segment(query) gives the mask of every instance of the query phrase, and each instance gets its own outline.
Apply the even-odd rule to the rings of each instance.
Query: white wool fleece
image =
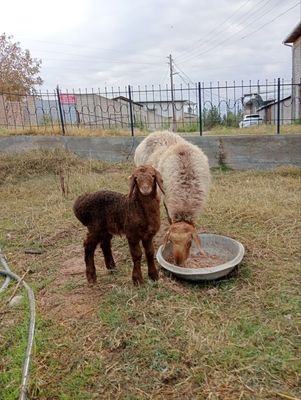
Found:
[[[165,194],[164,200],[166,204],[171,218],[173,222],[183,221],[190,222],[194,222],[204,207],[208,195],[210,180],[210,173],[208,159],[201,149],[194,145],[185,141],[185,143],[180,143],[170,146],[161,157],[158,165],[158,169],[162,176],[166,195]]]
[[[158,131],[150,134],[137,146],[134,157],[134,162],[136,166],[148,164],[153,166],[153,167],[157,168],[160,159],[163,153],[172,145],[179,143],[186,142],[182,137],[174,133],[167,131]]]
[[[156,168],[162,175],[165,192],[164,201],[167,206],[170,216],[173,222],[183,221],[195,223],[198,216],[204,207],[208,195],[210,180],[210,171],[207,157],[199,147],[190,143],[177,134],[167,131],[153,132],[145,138],[136,148],[134,159],[135,165],[149,164]]]

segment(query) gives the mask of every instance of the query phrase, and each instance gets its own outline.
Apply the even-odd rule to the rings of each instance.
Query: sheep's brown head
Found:
[[[194,225],[186,222],[176,222],[171,225],[166,235],[164,242],[164,247],[169,240],[172,244],[172,250],[174,261],[176,265],[183,265],[183,264],[189,256],[192,242],[193,240],[201,254],[205,254],[201,246],[201,242]]]
[[[142,165],[135,168],[132,175],[129,177],[130,187],[130,191],[129,196],[131,197],[136,187],[143,196],[147,196],[153,193],[156,193],[156,187],[157,183],[163,194],[164,192],[163,185],[163,181],[160,173],[156,169],[149,165]]]

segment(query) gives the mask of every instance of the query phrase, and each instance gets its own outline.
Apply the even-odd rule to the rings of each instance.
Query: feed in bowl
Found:
[[[214,267],[225,263],[227,260],[223,257],[216,255],[211,255],[208,254],[204,255],[190,255],[184,263],[183,265],[179,265],[179,267],[188,268],[203,268]],[[172,264],[176,265],[172,256],[173,255],[171,255],[167,257],[166,261]]]
[[[240,263],[244,255],[244,246],[239,242],[231,238],[222,235],[204,233],[199,234],[203,248],[207,256],[209,255],[213,258],[209,262],[215,263],[211,266],[205,265],[202,264],[206,263],[204,256],[198,255],[196,247],[193,242],[191,249],[191,253],[192,257],[196,256],[203,258],[202,262],[197,261],[190,262],[190,266],[186,261],[186,267],[176,265],[169,261],[172,254],[172,245],[169,241],[166,246],[161,245],[158,250],[156,256],[159,263],[164,269],[179,278],[190,281],[212,280],[220,278],[228,274]],[[219,261],[214,257],[219,257],[221,261]],[[196,262],[200,265],[195,266]]]

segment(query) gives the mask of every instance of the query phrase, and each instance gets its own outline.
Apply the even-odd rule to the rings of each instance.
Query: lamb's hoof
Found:
[[[91,276],[93,277],[89,276],[89,277],[87,276],[88,285],[91,286],[95,285],[97,281],[96,276]]]
[[[152,279],[154,281],[158,281],[159,279],[159,275],[158,271],[153,271],[148,274],[150,279]]]
[[[144,282],[142,277],[132,277],[133,284],[136,286],[139,286],[143,284],[143,282]]]

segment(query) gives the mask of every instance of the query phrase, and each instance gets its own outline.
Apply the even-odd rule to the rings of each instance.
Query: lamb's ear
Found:
[[[158,185],[163,194],[165,194],[163,187],[163,180],[161,175],[159,171],[156,170],[156,182]]]
[[[130,185],[129,197],[131,198],[133,194],[134,189],[136,184],[135,176],[134,174],[130,176],[129,177],[129,187]]]
[[[201,255],[206,255],[203,249],[202,248],[201,241],[199,235],[198,236],[197,232],[195,228],[192,234],[192,237]]]

